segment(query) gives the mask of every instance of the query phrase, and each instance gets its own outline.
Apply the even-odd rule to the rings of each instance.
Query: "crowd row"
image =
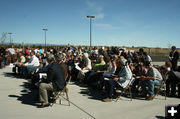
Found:
[[[130,51],[113,47],[114,48],[89,48],[61,47],[57,47],[50,49],[45,50],[41,48],[35,49],[26,48],[24,51],[20,48],[15,51],[12,45],[12,47],[6,50],[1,50],[1,63],[7,64],[11,62],[15,66],[13,71],[18,74],[26,78],[32,78],[32,73],[34,77],[32,80],[33,84],[39,84],[39,98],[41,103],[42,101],[42,106],[46,106],[49,105],[47,93],[48,90],[58,90],[56,91],[62,90],[65,85],[65,80],[67,75],[71,75],[73,81],[82,82],[88,85],[104,90],[107,93],[105,93],[103,101],[108,102],[112,101],[113,96],[116,94],[115,88],[118,86],[124,88],[131,82],[133,82],[132,86],[132,90],[139,93],[148,100],[152,100],[154,97],[154,86],[158,85],[158,86],[162,85],[162,81],[166,81],[166,93],[172,96],[176,96],[176,86],[180,81],[180,68],[178,68],[177,63],[179,58],[179,54],[174,46],[173,46],[169,56],[169,61],[167,61],[163,67],[157,68],[153,66],[151,57],[140,47],[139,52]],[[38,79],[39,73],[47,73],[47,77],[44,81]],[[141,87],[141,90],[138,88]]]

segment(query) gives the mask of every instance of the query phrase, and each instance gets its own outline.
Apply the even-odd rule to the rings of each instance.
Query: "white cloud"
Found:
[[[106,27],[107,28],[108,27],[109,28],[113,26],[110,24],[102,24],[96,23],[98,24],[94,24],[98,27]]]
[[[108,29],[112,29],[110,30],[115,29],[119,29],[119,27],[114,26],[110,24],[106,24],[96,23],[95,26],[101,28]]]
[[[88,0],[87,0],[86,5],[87,3],[88,7],[92,9],[93,7],[94,9],[94,4]]]
[[[104,14],[102,13],[100,13],[94,16],[96,17],[94,18],[99,19],[103,19],[104,18]]]
[[[93,11],[91,12],[96,13],[94,14],[97,19],[101,19],[104,18],[104,13],[102,13],[103,7],[94,2],[93,2],[89,0],[87,0],[86,3],[89,10],[89,11]]]

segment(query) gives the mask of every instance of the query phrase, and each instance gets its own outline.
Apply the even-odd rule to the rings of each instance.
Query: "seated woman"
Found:
[[[84,66],[82,66],[78,74],[77,79],[81,80],[81,82],[84,78],[85,76],[85,72],[86,73],[92,69],[91,62],[91,61],[88,56],[88,53],[85,53],[83,54]]]
[[[146,75],[147,71],[147,70],[142,62],[138,63],[136,66],[132,67],[135,69],[133,70],[132,71],[135,76],[135,79],[132,85],[132,92],[137,93],[139,92],[139,88],[142,81],[140,77]]]
[[[112,100],[113,91],[116,86],[116,85],[120,85],[123,88],[127,86],[130,81],[132,77],[132,73],[127,63],[127,60],[123,58],[121,58],[118,62],[118,66],[122,68],[121,69],[118,74],[117,76],[113,76],[110,78],[105,79],[105,88],[107,95],[108,96],[104,99],[102,100],[105,102],[111,102]]]
[[[17,74],[16,69],[18,69],[18,73],[20,73],[20,67],[21,69],[20,65],[24,63],[25,63],[26,60],[23,53],[21,52],[19,52],[19,56],[17,61],[14,63],[15,67],[13,67],[13,71],[16,75],[16,72]]]

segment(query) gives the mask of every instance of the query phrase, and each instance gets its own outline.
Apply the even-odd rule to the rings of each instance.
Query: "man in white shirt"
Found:
[[[11,62],[9,63],[14,63],[14,58],[15,52],[13,44],[10,49],[9,47],[7,50],[10,54],[11,58]]]
[[[12,56],[13,55],[15,54],[14,46],[12,44],[11,48],[8,48],[8,50]]]
[[[30,75],[32,71],[36,70],[39,65],[40,65],[39,60],[35,55],[35,52],[33,51],[31,51],[30,55],[31,57],[29,61],[30,62],[24,63],[26,64],[21,64],[22,68],[22,73],[26,76]]]

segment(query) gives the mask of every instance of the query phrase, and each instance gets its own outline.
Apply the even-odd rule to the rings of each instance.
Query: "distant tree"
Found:
[[[171,45],[170,41],[168,41],[167,45],[169,49],[171,48],[172,44]]]
[[[7,33],[5,32],[3,32],[1,38],[0,37],[1,44],[4,44],[7,38]]]

